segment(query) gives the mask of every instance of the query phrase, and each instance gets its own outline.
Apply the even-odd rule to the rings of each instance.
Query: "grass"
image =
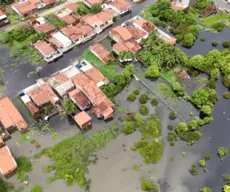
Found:
[[[81,14],[79,15],[85,15],[91,13],[91,9],[87,7],[84,3],[80,2],[75,3],[78,5],[78,9],[79,9],[81,10],[76,12],[79,13]]]
[[[158,85],[157,83],[157,88],[161,96],[166,97],[166,98],[169,97],[173,98],[177,98],[176,94],[174,92],[171,87],[170,88],[167,84],[163,83],[159,83]]]
[[[147,180],[146,178],[142,177],[141,180],[141,189],[144,191],[148,191],[159,192],[159,190],[157,186],[157,185],[154,184],[152,180]]]
[[[44,17],[48,20],[48,21],[54,25],[59,29],[63,28],[65,25],[65,23],[59,20],[55,15],[51,14],[48,15]]]
[[[41,153],[49,157],[53,162],[53,164],[44,167],[44,170],[47,172],[55,171],[55,175],[49,178],[50,182],[54,181],[58,179],[64,179],[68,185],[72,185],[76,180],[80,186],[84,186],[88,184],[87,183],[85,176],[87,172],[87,166],[92,163],[96,163],[96,157],[94,153],[99,150],[103,147],[111,140],[117,137],[120,132],[121,134],[121,129],[119,129],[115,123],[111,128],[106,129],[102,131],[100,131],[89,137],[80,133],[68,139],[61,142],[50,148],[45,149]],[[41,155],[35,155],[38,157]]]
[[[132,166],[132,169],[136,171],[140,171],[141,169],[141,167],[139,165],[135,164]]]
[[[116,108],[119,112],[124,114],[128,113],[128,110],[125,108],[119,105],[117,105]]]
[[[177,79],[173,71],[166,71],[168,72],[161,73],[161,77],[170,83],[176,82]]]
[[[8,16],[8,18],[11,24],[15,24],[19,22],[20,21],[20,17],[19,16],[12,8],[8,8],[6,11],[6,12]]]
[[[43,192],[42,188],[40,187],[42,186],[36,185],[35,186],[34,185],[30,191],[31,192]]]
[[[221,13],[218,13],[214,15],[212,15],[206,18],[200,18],[200,20],[201,24],[207,27],[211,27],[212,25],[217,23],[220,22],[224,22],[225,24],[229,24],[229,21],[230,17],[227,13],[223,12],[219,12]]]
[[[15,160],[18,166],[17,172],[18,174],[18,178],[21,182],[22,181],[25,179],[25,175],[26,173],[31,171],[32,169],[32,164],[30,160],[28,160],[30,159],[24,156],[18,156],[20,157],[16,157]]]

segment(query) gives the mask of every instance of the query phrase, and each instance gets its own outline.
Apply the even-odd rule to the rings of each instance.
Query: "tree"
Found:
[[[148,115],[149,111],[148,107],[143,105],[141,105],[140,104],[139,109],[140,114],[144,115]]]
[[[64,105],[63,105],[65,113],[68,115],[69,115],[74,112],[76,112],[77,109],[76,106],[72,100],[68,99],[64,101]]]
[[[152,98],[151,103],[153,105],[158,105],[159,102],[157,98]]]
[[[184,89],[179,82],[174,82],[172,85],[172,87],[176,94],[180,95],[178,96],[183,96],[185,91],[184,90]]]
[[[229,48],[230,46],[230,41],[224,41],[222,44],[223,47],[225,48]]]
[[[217,155],[218,153],[218,157],[222,159],[223,156],[227,155],[228,151],[228,149],[223,147],[219,147],[218,151]]]
[[[102,10],[102,5],[99,3],[94,3],[91,7],[91,12],[95,14],[101,12]]]
[[[201,167],[205,167],[206,165],[206,161],[204,160],[199,160],[199,164]]]
[[[137,127],[138,127],[144,124],[143,116],[138,113],[135,115],[135,122]]]
[[[145,94],[141,94],[139,98],[139,102],[140,104],[144,104],[148,101],[149,97],[148,94],[144,93]]]
[[[223,192],[230,192],[230,185],[224,185],[223,190]]]
[[[181,122],[177,125],[176,130],[176,132],[180,135],[182,135],[186,132],[188,131],[188,126],[185,122]]]
[[[201,192],[211,192],[211,189],[207,187],[205,187],[199,190]]]
[[[129,94],[127,98],[128,101],[133,102],[136,100],[136,94],[132,92],[132,93]]]
[[[173,111],[171,111],[169,115],[169,117],[171,120],[175,120],[177,117],[176,113]]]
[[[212,28],[216,31],[221,32],[223,31],[226,26],[227,25],[221,22],[219,22],[214,24],[210,27]]]
[[[220,43],[217,41],[213,41],[212,44],[213,47],[215,47]]]
[[[127,61],[132,60],[132,56],[133,57],[131,53],[126,51],[121,51],[118,56],[118,59],[121,61]]]
[[[223,180],[229,184],[230,184],[230,175],[228,174],[224,174],[223,176],[222,174]]]
[[[9,190],[8,189],[7,182],[5,182],[0,176],[0,192],[8,192]]]
[[[228,75],[224,75],[223,79],[223,83],[226,88],[230,88],[230,74],[226,74]]]
[[[193,44],[196,38],[192,33],[188,33],[190,34],[186,34],[183,39],[182,44],[183,46],[187,47],[191,47]]]
[[[157,186],[153,184],[154,183],[150,180],[146,180],[143,176],[141,179],[141,189],[144,191],[149,191],[158,192],[159,191]]]
[[[154,78],[155,79],[159,77],[160,75],[159,67],[155,65],[152,65],[148,67],[145,73],[146,77],[150,78]]]
[[[134,122],[128,121],[126,121],[124,127],[124,133],[127,134],[131,134],[134,130],[134,126],[135,128]]]
[[[230,99],[230,92],[224,92],[223,97],[226,99]]]
[[[217,79],[218,78],[220,74],[220,70],[217,68],[213,69],[212,69],[210,73],[211,77],[212,78]]]
[[[211,115],[212,113],[212,108],[210,106],[204,105],[203,105],[201,109],[203,113],[207,115]]]
[[[192,57],[191,58],[188,63],[189,66],[192,67],[196,68],[197,69],[203,69],[205,63],[205,59],[204,56],[200,55],[196,55]]]
[[[210,160],[211,159],[211,155],[208,153],[206,154],[205,155],[205,160]]]
[[[198,170],[195,164],[193,164],[189,170],[189,172],[192,174],[190,175],[197,176],[198,174]]]
[[[145,126],[141,129],[143,139],[144,138],[155,138],[160,136],[161,134],[161,122],[154,116],[150,118],[147,122]]]
[[[43,192],[42,188],[40,186],[36,185],[34,186],[33,186],[30,192]]]

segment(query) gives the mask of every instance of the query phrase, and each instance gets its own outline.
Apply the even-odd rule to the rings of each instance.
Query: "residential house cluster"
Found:
[[[3,176],[7,177],[11,175],[17,168],[17,164],[14,159],[14,158],[11,153],[9,148],[5,145],[4,141],[5,141],[10,138],[10,133],[15,130],[13,129],[18,129],[21,133],[25,132],[27,129],[27,124],[19,112],[13,104],[8,97],[6,97],[0,100],[0,152],[0,172]]]
[[[3,9],[0,9],[0,26],[3,26],[9,23],[9,21],[7,15],[5,14]]]
[[[109,83],[109,80],[97,69],[91,65],[88,61],[83,60],[79,62],[77,61],[71,65],[55,73],[49,77],[42,79],[38,79],[36,84],[29,87],[19,92],[18,94],[25,105],[34,117],[41,117],[45,110],[44,108],[49,104],[60,110],[60,105],[65,99],[69,98],[75,103],[79,110],[81,114],[74,114],[73,117],[80,127],[83,128],[87,127],[91,122],[89,115],[85,112],[82,112],[92,107],[93,112],[97,118],[102,118],[105,120],[111,118],[113,115],[113,111],[114,103],[108,99],[100,88],[101,86]],[[83,115],[85,117],[82,119]]]
[[[112,25],[114,17],[125,13],[131,10],[131,6],[123,0],[117,0],[106,4],[102,4],[104,9],[100,12],[96,14],[90,14],[82,16],[78,16],[75,14],[77,10],[78,5],[74,3],[67,4],[64,8],[58,11],[54,14],[60,21],[64,22],[66,26],[58,30],[54,25],[50,23],[44,18],[38,18],[31,23],[34,30],[38,33],[43,33],[49,36],[49,41],[39,40],[32,45],[39,51],[39,53],[43,56],[45,61],[51,62],[63,55],[67,51],[71,49],[75,46],[85,42],[93,38],[97,34],[101,33],[104,29]],[[91,0],[92,2],[96,3],[96,0]]]
[[[96,44],[91,46],[90,45],[89,49],[93,54],[99,58],[102,62],[106,64],[107,63],[110,61],[113,61],[114,59],[111,55],[109,51],[102,45],[99,43]]]
[[[109,33],[111,38],[116,42],[113,46],[113,51],[118,55],[122,52],[129,52],[133,54],[141,50],[141,46],[139,44],[142,40],[148,38],[149,34],[153,31],[157,31],[156,32],[159,38],[163,40],[167,43],[174,45],[176,43],[176,39],[170,36],[161,30],[153,24],[139,16],[138,16],[133,17],[133,18],[114,28]]]
[[[12,8],[20,17],[25,18],[29,17],[33,15],[37,14],[38,11],[43,8],[53,4],[59,1],[60,0],[15,0],[15,4],[14,2],[11,6]]]

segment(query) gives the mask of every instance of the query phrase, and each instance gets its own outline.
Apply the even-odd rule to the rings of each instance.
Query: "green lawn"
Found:
[[[161,73],[161,77],[163,78],[170,83],[172,83],[176,81],[177,79],[173,71],[166,71],[168,72]]]
[[[224,12],[220,12],[220,13],[210,16],[206,18],[200,18],[200,20],[201,24],[207,27],[211,27],[212,25],[217,23],[220,22],[224,22],[225,24],[229,24],[230,15]]]
[[[12,8],[8,8],[6,11],[8,18],[11,24],[15,24],[19,22],[20,21],[20,17],[19,16]]]

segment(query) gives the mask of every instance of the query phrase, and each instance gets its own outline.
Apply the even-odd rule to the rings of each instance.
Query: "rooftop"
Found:
[[[81,128],[84,124],[85,124],[91,121],[92,120],[90,116],[84,111],[83,111],[79,113],[74,116],[74,119]]]
[[[79,6],[75,3],[70,3],[66,5],[65,8],[71,10],[72,12],[76,12],[78,7]]]
[[[111,117],[114,111],[114,110],[111,108],[115,105],[107,98],[100,103],[94,107],[93,112],[97,117],[100,117],[102,114],[105,120]]]
[[[143,29],[147,32],[150,33],[152,31],[157,29],[157,27],[153,24],[146,20],[142,18],[140,19],[134,19],[132,22],[137,25]]]
[[[24,2],[14,3],[12,6],[16,8],[20,13],[24,15],[25,14],[33,10],[37,9],[35,4],[28,2],[30,1],[26,1]]]
[[[39,33],[45,33],[46,34],[56,30],[56,26],[48,22],[45,23],[40,25],[36,25],[34,26],[34,30]]]
[[[21,131],[27,128],[27,124],[19,112],[13,104],[8,97],[6,97],[0,100],[0,120],[3,125],[6,128],[12,128],[8,126],[14,126]]]
[[[118,0],[114,1],[110,3],[111,5],[112,6],[119,10],[121,12],[123,12],[132,8],[132,6],[130,4],[123,0]]]
[[[65,15],[67,16],[59,17],[59,19],[68,25],[70,25],[76,22],[77,21],[75,17],[71,15]]]
[[[147,33],[142,31],[143,30],[141,30],[137,28],[133,25],[130,24],[125,27],[128,29],[128,30],[132,35],[134,39],[134,40],[138,40],[142,38],[146,35],[147,35]]]
[[[116,13],[114,10],[110,9],[105,9],[107,10],[102,10],[102,11],[96,14],[96,15],[99,19],[105,23],[106,22],[112,19],[113,18],[113,14]]]
[[[96,55],[97,56],[105,63],[107,63],[110,59],[111,61],[111,59],[109,51],[107,51],[105,47],[98,43],[92,46],[90,46],[90,50],[94,52]]]
[[[70,93],[69,91],[69,96],[74,102],[75,103],[76,103],[81,110],[85,107],[90,105],[90,101],[88,99],[84,94],[83,92],[78,89],[76,89],[72,90]]]
[[[101,4],[105,1],[103,0],[84,0],[91,5],[95,4],[96,3],[100,3]]]
[[[113,27],[112,32],[118,33],[117,34],[123,39],[121,40],[126,41],[132,39],[133,36],[132,35],[127,28],[119,26],[118,26],[114,28]]]
[[[66,48],[72,45],[72,44],[71,40],[60,32],[59,31],[53,34],[52,35],[53,38],[56,38],[54,39],[51,39],[51,42],[55,44],[57,47],[62,48]]]
[[[109,82],[110,81],[106,78],[104,76],[97,68],[93,67],[89,69],[90,70],[85,71],[85,75],[86,75],[91,79],[97,84],[100,82],[104,82],[104,84],[108,84]]]
[[[55,74],[50,77],[52,78],[57,82],[61,84],[66,82],[70,80],[62,73],[59,72]]]
[[[123,51],[128,51],[132,53],[135,53],[141,49],[141,46],[136,43],[128,41],[126,42],[119,42],[114,44],[113,47],[114,51],[118,54]]]
[[[45,41],[41,40],[40,40],[35,43],[34,44],[35,48],[37,49],[45,55],[51,54],[52,53],[56,51],[51,47],[52,46]]]
[[[8,147],[9,146],[2,146],[4,147],[0,148],[1,159],[0,164],[0,170],[1,174],[5,176],[17,169],[17,165]]]

